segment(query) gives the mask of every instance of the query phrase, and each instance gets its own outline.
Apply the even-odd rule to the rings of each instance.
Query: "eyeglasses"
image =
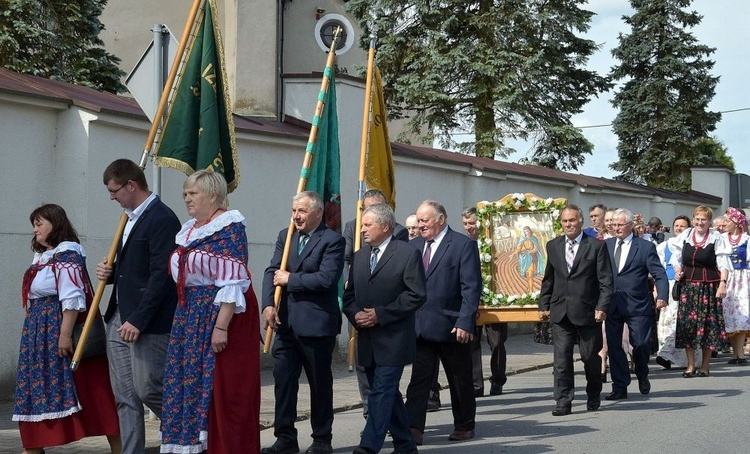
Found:
[[[120,186],[120,187],[115,190],[112,190],[108,189],[109,194],[110,196],[114,196],[122,189],[129,184],[129,180],[124,184]]]
[[[629,223],[615,223],[611,224],[613,228],[622,228],[628,225],[632,224],[632,222],[627,222]]]

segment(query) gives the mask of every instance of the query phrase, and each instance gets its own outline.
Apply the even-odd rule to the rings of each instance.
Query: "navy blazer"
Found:
[[[169,275],[170,255],[176,249],[175,238],[181,227],[180,221],[172,210],[157,197],[144,211],[135,223],[124,246],[120,238],[120,249],[113,267],[112,281],[114,285],[109,304],[104,318],[108,323],[119,304],[121,323],[129,322],[144,334],[161,334],[170,333],[177,301],[176,287],[173,278]]]
[[[560,323],[565,316],[576,326],[596,325],[595,310],[607,311],[611,303],[613,280],[611,263],[605,242],[584,234],[579,245],[571,270],[568,271],[565,257],[566,241],[567,237],[563,235],[549,241],[546,246],[547,254],[547,262],[541,288],[539,306],[539,311],[550,311],[550,320],[554,323]]]
[[[436,250],[433,250],[430,264],[426,271],[427,301],[416,313],[416,334],[429,341],[440,342],[457,342],[455,334],[451,334],[452,328],[459,328],[472,333],[475,328],[476,316],[482,289],[482,283],[477,243],[466,236],[446,227],[447,231]],[[424,249],[425,241],[422,237],[417,237],[408,243],[413,246],[422,254]]]
[[[655,245],[649,241],[633,236],[629,252],[623,266],[622,270],[618,272],[618,267],[614,260],[614,255],[617,238],[610,238],[606,240],[607,247],[609,251],[614,278],[614,292],[609,313],[618,313],[625,316],[648,315],[653,315],[652,298],[648,281],[649,275],[653,276],[657,293],[657,299],[668,301],[669,286],[666,272],[658,257]]]
[[[343,267],[345,243],[344,238],[321,222],[317,229],[312,232],[302,253],[298,256],[296,246],[299,242],[299,232],[295,231],[292,236],[292,244],[289,255],[287,269],[290,273],[287,286],[283,288],[278,314],[281,324],[276,328],[279,333],[287,332],[291,329],[297,336],[317,337],[336,336],[341,330],[341,315],[338,300],[338,289]],[[275,287],[273,283],[273,275],[280,267],[288,229],[280,231],[276,243],[274,255],[264,274],[262,292],[262,301],[263,309],[274,304]]]
[[[355,314],[365,308],[374,308],[378,318],[378,324],[370,328],[358,328],[357,348],[358,364],[365,367],[375,365],[397,366],[409,364],[414,361],[416,353],[415,311],[424,304],[426,299],[425,276],[420,253],[406,243],[392,239],[382,253],[372,274],[369,268],[371,246],[365,245],[355,254],[343,300],[343,311],[352,325],[356,327]]]

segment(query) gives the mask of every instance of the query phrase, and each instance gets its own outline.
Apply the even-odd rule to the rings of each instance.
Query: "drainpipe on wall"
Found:
[[[291,0],[279,0],[277,8],[277,53],[276,57],[277,61],[276,92],[276,112],[277,121],[282,122],[284,118],[283,106],[284,92],[284,84],[282,78],[283,71],[284,39],[284,13],[287,2],[291,2]]]

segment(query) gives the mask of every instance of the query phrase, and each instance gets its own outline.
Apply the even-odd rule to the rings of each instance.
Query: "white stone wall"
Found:
[[[10,396],[13,392],[19,339],[24,316],[20,299],[21,278],[32,257],[29,247],[32,230],[27,215],[36,207],[45,202],[58,203],[65,208],[78,231],[89,256],[89,270],[93,269],[109,247],[121,209],[108,195],[101,181],[104,168],[114,159],[125,157],[139,162],[149,125],[146,121],[108,113],[99,113],[68,104],[0,93],[0,192],[0,212],[4,213],[0,229],[0,249],[4,252],[0,265],[0,318],[3,328],[0,332],[0,396]],[[658,215],[668,225],[676,214],[690,214],[693,207],[690,203],[653,197],[634,196],[632,192],[604,192],[552,180],[490,171],[480,172],[468,165],[445,164],[436,160],[409,158],[395,155],[397,190],[397,218],[400,223],[425,199],[436,199],[446,206],[451,227],[461,231],[460,213],[464,207],[482,200],[496,200],[510,192],[532,192],[542,197],[566,197],[586,210],[590,204],[599,203],[628,208],[645,216]],[[292,197],[296,189],[307,139],[238,131],[237,138],[241,177],[240,187],[230,196],[231,207],[240,210],[247,218],[250,253],[249,265],[258,292],[264,270],[271,258],[278,231],[288,225]],[[363,95],[361,84],[340,78],[337,87],[342,169],[341,177],[344,222],[354,217],[355,209]],[[286,105],[289,113],[310,122],[321,81],[288,80]],[[187,218],[181,199],[183,173],[163,168],[162,198],[183,221]],[[150,165],[145,175],[152,181]],[[346,335],[341,335],[340,344],[344,347]],[[105,293],[102,310],[109,299]]]

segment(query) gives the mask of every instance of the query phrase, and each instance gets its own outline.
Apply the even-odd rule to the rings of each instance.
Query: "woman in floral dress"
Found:
[[[171,273],[177,283],[178,299],[167,355],[164,386],[161,453],[196,453],[205,452],[219,454],[234,452],[257,454],[260,449],[259,417],[260,407],[260,379],[259,350],[260,330],[258,308],[247,267],[247,243],[245,219],[238,211],[225,209],[227,186],[224,178],[218,173],[202,170],[192,174],[184,183],[183,196],[190,218],[176,236],[177,250],[171,255]]]
[[[731,247],[730,259],[732,264],[732,270],[728,273],[727,286],[727,294],[722,303],[726,332],[730,340],[732,348],[732,359],[729,360],[729,364],[747,364],[743,348],[747,334],[750,330],[750,272],[748,268],[748,242],[750,238],[746,232],[747,228],[747,218],[740,210],[730,207],[725,214],[725,231],[722,235],[724,239]]]
[[[729,257],[731,249],[718,232],[710,228],[713,212],[709,207],[699,206],[693,210],[692,227],[685,230],[668,246],[672,254],[671,263],[675,271],[675,280],[681,282],[681,290],[679,295],[675,347],[685,349],[687,364],[687,369],[682,375],[687,378],[696,376],[705,377],[709,375],[711,352],[721,348],[726,339],[722,302],[722,298],[726,296],[728,275],[732,267]],[[702,350],[702,361],[700,370],[696,371],[694,352],[697,348]]]
[[[85,266],[85,252],[79,243],[78,237],[64,210],[59,205],[47,204],[34,210],[29,217],[35,234],[30,245],[35,253],[32,265],[25,273],[22,288],[23,302],[26,312],[19,355],[13,420],[18,422],[24,453],[37,454],[45,447],[67,444],[89,436],[106,435],[110,444],[112,453],[119,453],[121,449],[117,414],[109,377],[107,358],[104,354],[83,359],[75,373],[70,368],[70,358],[74,352],[72,333],[77,319],[85,320],[91,295],[91,284]]]
[[[685,368],[687,364],[684,352],[675,347],[675,336],[678,307],[678,301],[672,298],[672,289],[674,285],[674,269],[670,262],[672,254],[668,246],[672,242],[685,230],[691,226],[690,220],[687,216],[681,215],[675,218],[672,225],[672,231],[675,236],[657,245],[657,253],[663,266],[665,266],[670,285],[670,295],[667,307],[661,309],[659,313],[657,331],[659,349],[657,353],[656,362],[663,367],[669,369],[674,365]],[[701,350],[696,350],[696,362],[701,362]]]

